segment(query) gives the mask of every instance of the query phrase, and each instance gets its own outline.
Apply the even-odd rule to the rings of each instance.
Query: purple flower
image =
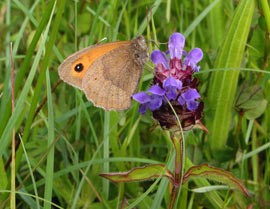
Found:
[[[182,83],[181,81],[176,79],[172,77],[170,77],[165,80],[164,79],[163,86],[163,87],[166,91],[166,95],[169,100],[175,100],[178,94],[177,90],[181,90],[182,88]]]
[[[198,72],[200,68],[197,64],[203,57],[203,53],[201,49],[197,48],[191,50],[188,54],[184,51],[185,39],[183,35],[179,33],[174,33],[169,37],[168,50],[166,53],[155,49],[151,54],[151,59],[155,66],[155,70],[152,87],[145,93],[143,92],[133,95],[133,99],[141,103],[139,110],[140,113],[144,114],[148,108],[152,111],[153,118],[159,121],[162,128],[169,129],[179,126],[178,125],[175,115],[176,113],[181,123],[183,130],[187,131],[198,124],[201,124],[200,120],[202,116],[204,105],[203,101],[197,101],[200,99],[200,95],[197,90],[199,83],[197,78],[193,78],[194,72]],[[174,113],[171,108],[170,103],[175,111]],[[165,55],[169,53],[170,59]],[[171,102],[168,104],[167,99]]]
[[[153,86],[147,91],[153,94],[151,96],[147,94],[144,92],[140,92],[132,96],[135,100],[141,103],[139,110],[140,114],[144,114],[146,111],[148,107],[151,111],[153,111],[161,107],[163,98],[164,93],[165,95],[165,90],[162,89],[157,85]]]
[[[196,110],[198,106],[198,102],[196,100],[200,98],[200,94],[198,93],[196,89],[190,89],[188,90],[181,94],[181,95],[178,99],[179,104],[182,105],[186,104],[187,105],[187,109],[191,111],[192,111]]]
[[[153,63],[157,66],[159,64],[164,64],[162,65],[166,68],[164,69],[169,69],[169,61],[164,53],[158,50],[154,50],[151,54],[151,59]]]
[[[173,33],[170,37],[168,47],[171,59],[175,58],[176,57],[177,59],[181,59],[182,56],[185,43],[185,39],[183,35],[179,33]]]
[[[203,55],[203,53],[201,49],[199,48],[196,48],[192,49],[184,59],[184,60],[183,64],[187,66],[191,66],[191,67],[194,71],[199,72],[200,66],[197,66],[197,63],[202,59]]]

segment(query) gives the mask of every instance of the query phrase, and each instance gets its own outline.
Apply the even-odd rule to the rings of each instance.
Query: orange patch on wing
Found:
[[[110,51],[121,46],[121,45],[128,44],[131,42],[129,41],[122,41],[118,42],[114,42],[105,44],[95,47],[82,55],[75,61],[72,64],[71,75],[82,79],[87,70],[95,60],[96,60]],[[79,64],[79,63],[83,64],[83,70],[80,72],[76,72],[74,69],[77,64]]]

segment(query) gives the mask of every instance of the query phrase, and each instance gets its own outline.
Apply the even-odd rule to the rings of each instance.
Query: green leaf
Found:
[[[261,87],[259,86],[252,86],[248,87],[244,84],[239,94],[238,98],[236,102],[236,107],[241,110],[244,111],[245,115],[249,120],[253,120],[261,116],[265,111],[267,105],[267,101],[264,97],[263,91]]]
[[[256,107],[251,109],[247,110],[245,113],[246,118],[250,120],[253,120],[259,117],[265,112],[267,105],[268,101],[267,103],[267,100],[264,99],[260,101],[259,100]]]
[[[241,191],[248,197],[251,198],[251,196],[246,188],[242,182],[232,174],[231,173],[224,170],[223,169],[210,166],[206,163],[201,165],[191,167],[185,174],[183,178],[183,184],[193,178],[203,178],[216,181],[223,183],[240,190]]]
[[[211,81],[208,94],[210,107],[214,117],[209,120],[207,127],[211,127],[210,132],[210,145],[212,150],[218,150],[223,148],[226,144],[231,122],[231,117],[237,85],[238,82],[239,70],[234,70],[230,71],[223,71],[212,73]],[[220,50],[216,60],[215,68],[237,68],[241,66],[248,35],[255,6],[255,0],[241,0],[237,7],[236,11],[221,49]]]
[[[174,178],[173,174],[167,169],[166,169],[164,164],[150,164],[152,165],[148,165],[141,167],[133,168],[133,169],[127,172],[115,173],[101,174],[99,175],[114,182],[129,182],[140,181],[151,180],[157,178],[161,175],[168,178],[172,183],[174,179]]]

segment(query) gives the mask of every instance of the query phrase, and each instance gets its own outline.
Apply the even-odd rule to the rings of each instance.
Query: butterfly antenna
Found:
[[[151,40],[147,40],[153,43],[158,49],[160,49],[160,45],[165,45],[166,44],[167,46],[168,42],[160,42],[156,40],[150,39]]]
[[[96,45],[97,45],[106,40],[107,40],[107,37],[105,37],[103,38],[96,43]]]

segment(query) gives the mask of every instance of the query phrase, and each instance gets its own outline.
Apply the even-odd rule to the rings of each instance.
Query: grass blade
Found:
[[[231,117],[234,99],[237,85],[238,81],[239,72],[237,69],[233,71],[219,72],[214,73],[211,77],[211,81],[208,93],[210,106],[213,111],[214,115],[213,123],[209,126],[213,128],[211,128],[210,133],[210,143],[211,149],[216,151],[219,149],[223,149],[226,144],[229,131],[229,127],[231,122]],[[227,68],[234,68],[240,67],[246,44],[247,38],[249,31],[252,18],[255,7],[255,0],[241,0],[238,6],[229,29],[228,33],[220,51],[216,60],[215,67],[218,68],[222,67]]]
[[[54,165],[54,147],[52,147],[47,156],[46,174],[45,177],[45,193],[44,197],[47,201],[51,201],[52,199],[53,185]],[[50,146],[54,141],[55,136],[54,135],[54,115],[52,97],[51,91],[49,71],[47,69],[46,76],[47,91],[48,105],[48,149]],[[44,209],[49,209],[51,208],[51,204],[47,202],[45,202],[44,207]]]

